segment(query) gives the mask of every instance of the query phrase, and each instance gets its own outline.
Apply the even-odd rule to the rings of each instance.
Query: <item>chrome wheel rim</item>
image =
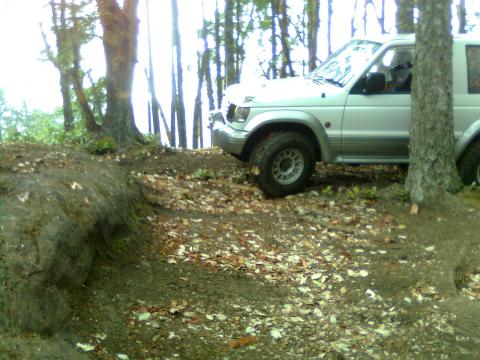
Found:
[[[304,163],[304,158],[302,152],[297,149],[286,149],[281,152],[274,158],[272,168],[272,172],[274,180],[278,183],[282,185],[288,185],[293,183],[298,180],[301,176],[303,172],[305,164]]]
[[[480,184],[480,163],[477,168],[476,179],[476,181],[477,185]]]

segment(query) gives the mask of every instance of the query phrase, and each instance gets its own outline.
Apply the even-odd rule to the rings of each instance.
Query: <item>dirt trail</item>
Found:
[[[428,211],[422,209],[417,216],[409,215],[408,205],[392,184],[403,181],[404,174],[394,167],[318,167],[312,183],[305,193],[274,200],[265,198],[257,188],[248,183],[244,165],[232,158],[213,151],[198,152],[152,153],[126,164],[143,185],[153,210],[148,214],[144,245],[122,260],[99,263],[87,285],[70,326],[80,341],[95,345],[94,358],[106,359],[476,359],[480,348],[479,309],[480,290],[478,201],[446,210]],[[470,199],[479,194],[472,192],[462,195]]]

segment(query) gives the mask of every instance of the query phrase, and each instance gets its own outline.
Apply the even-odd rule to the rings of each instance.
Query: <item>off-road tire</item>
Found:
[[[309,138],[303,134],[296,132],[275,132],[270,134],[260,141],[254,148],[250,157],[249,165],[252,178],[267,195],[273,197],[279,197],[294,193],[301,191],[314,171],[316,158],[314,148]]]
[[[461,158],[459,162],[459,173],[462,180],[465,185],[473,185],[471,184],[480,185],[480,140],[476,140],[473,144],[470,145]]]

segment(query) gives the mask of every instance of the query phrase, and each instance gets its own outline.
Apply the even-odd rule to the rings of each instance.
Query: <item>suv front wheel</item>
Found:
[[[310,140],[307,136],[296,132],[274,132],[265,138],[256,145],[250,157],[249,166],[253,179],[267,195],[275,197],[288,195],[302,190],[306,182],[313,172],[315,165],[315,152]]]

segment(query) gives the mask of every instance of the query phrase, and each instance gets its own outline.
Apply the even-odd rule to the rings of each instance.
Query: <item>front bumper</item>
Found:
[[[248,136],[248,132],[244,131],[237,130],[231,127],[225,120],[221,111],[214,111],[210,113],[209,119],[210,121],[210,126],[212,129],[212,144],[219,147],[225,151],[225,152],[237,155],[241,155]]]

